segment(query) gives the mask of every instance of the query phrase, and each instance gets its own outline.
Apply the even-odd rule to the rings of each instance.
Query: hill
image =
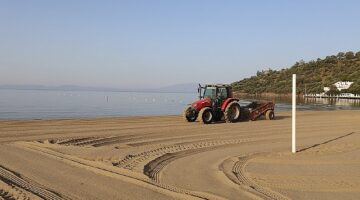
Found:
[[[360,94],[360,51],[356,53],[348,52],[345,53],[341,52],[335,55],[325,57],[327,58],[314,60],[307,62],[302,61],[297,62],[291,67],[287,69],[275,70],[270,69],[257,72],[256,76],[254,76],[232,83],[233,90],[237,92],[252,94],[270,93],[281,94],[286,94],[291,93],[291,88],[292,74],[297,74],[297,89],[298,93],[304,93],[305,89],[307,93],[318,93],[323,92],[323,87],[331,87],[331,92],[337,92],[333,85],[335,83],[339,81],[350,81],[354,82],[348,90],[343,92],[350,92],[356,94]]]

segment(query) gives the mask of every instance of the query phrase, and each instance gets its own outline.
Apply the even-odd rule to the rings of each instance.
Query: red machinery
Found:
[[[264,115],[266,119],[271,120],[272,120],[275,118],[274,109],[274,104],[273,102],[269,102],[263,101],[261,102],[253,102],[245,107],[249,109],[249,116],[248,116],[250,120],[254,121],[259,118],[259,117]]]
[[[199,100],[195,101],[184,110],[183,115],[186,121],[191,122],[195,122],[199,115],[199,120],[204,123],[208,124],[214,121],[219,121],[223,120],[230,123],[239,121],[240,119],[244,119],[245,111],[242,115],[240,110],[248,110],[248,116],[245,117],[252,120],[255,120],[261,116],[265,115],[267,119],[273,120],[275,116],[274,113],[274,104],[271,102],[253,102],[246,106],[241,108],[238,99],[233,98],[232,90],[230,85],[220,84],[209,84],[202,87],[200,84],[198,90],[199,96]]]

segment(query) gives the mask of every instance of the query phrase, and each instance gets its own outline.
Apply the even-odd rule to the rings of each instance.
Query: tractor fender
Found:
[[[228,104],[234,101],[240,101],[238,99],[232,98],[227,98],[223,103],[221,106],[221,110],[224,111],[225,111],[226,108]]]

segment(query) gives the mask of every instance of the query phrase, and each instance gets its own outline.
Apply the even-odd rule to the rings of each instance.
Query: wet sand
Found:
[[[184,122],[180,116],[108,118],[84,119],[32,120],[0,120],[0,199],[357,199],[360,195],[360,111],[310,111],[298,112],[297,120],[297,154],[291,154],[291,116],[289,112],[276,113],[276,119],[271,121],[260,119],[256,121],[246,121],[232,124],[220,123],[205,125],[198,122],[190,123]]]

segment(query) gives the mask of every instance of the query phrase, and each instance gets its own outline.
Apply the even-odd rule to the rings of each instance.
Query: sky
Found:
[[[360,52],[360,28],[359,24],[360,14],[360,1],[354,0],[335,1],[331,0],[277,0],[250,0],[246,1],[236,0],[135,0],[121,1],[65,0],[61,1],[35,0],[0,0],[0,85],[7,84],[25,85],[32,84],[53,86],[60,85],[70,85],[123,88],[148,88],[187,83],[230,83],[256,74],[257,70],[288,68],[301,59],[308,61],[347,51]]]

